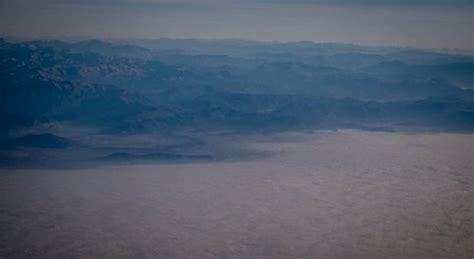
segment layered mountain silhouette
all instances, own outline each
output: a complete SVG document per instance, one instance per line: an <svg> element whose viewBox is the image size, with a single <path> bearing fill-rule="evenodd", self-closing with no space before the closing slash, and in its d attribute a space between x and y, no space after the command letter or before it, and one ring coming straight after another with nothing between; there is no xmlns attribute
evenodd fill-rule
<svg viewBox="0 0 474 259"><path fill-rule="evenodd" d="M79 42L47 41L13 42L0 39L0 130L4 144L9 142L9 149L16 143L29 147L49 146L23 143L54 139L50 137L21 137L26 134L53 134L50 129L37 125L66 125L70 128L93 128L104 135L157 133L164 137L171 132L190 132L206 134L213 132L272 132L303 129L332 129L351 128L377 130L392 130L407 129L449 131L474 131L474 56L451 54L425 50L383 47L367 47L343 44L319 44L308 42L282 43L268 43L233 40L212 41L163 39L110 42L95 40ZM126 157L143 157L143 154L133 154ZM177 154L169 156L176 158L187 156Z"/></svg>

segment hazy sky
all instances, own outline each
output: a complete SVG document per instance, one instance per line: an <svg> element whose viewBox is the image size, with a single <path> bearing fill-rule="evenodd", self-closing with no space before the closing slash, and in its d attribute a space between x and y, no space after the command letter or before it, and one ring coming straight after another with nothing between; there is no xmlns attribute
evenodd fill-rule
<svg viewBox="0 0 474 259"><path fill-rule="evenodd" d="M448 48L473 49L474 25L474 0L297 0L293 1L273 0L243 0L239 1L219 0L0 0L0 34L4 36L33 37L153 38L167 37L176 38L237 38L257 40L297 41L308 40L319 42L341 42L371 45L386 45L409 46L429 48Z"/></svg>

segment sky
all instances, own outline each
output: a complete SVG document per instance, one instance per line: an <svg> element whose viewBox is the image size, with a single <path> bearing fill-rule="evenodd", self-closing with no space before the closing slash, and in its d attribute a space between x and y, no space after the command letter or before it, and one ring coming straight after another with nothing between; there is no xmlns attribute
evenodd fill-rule
<svg viewBox="0 0 474 259"><path fill-rule="evenodd" d="M474 0L295 0L291 1L277 0L86 0L0 0L0 35L4 37L37 38L64 38L141 39L174 38L221 39L234 38L264 41L295 41L336 42L382 46L404 46L424 48L441 48L474 50Z"/></svg>

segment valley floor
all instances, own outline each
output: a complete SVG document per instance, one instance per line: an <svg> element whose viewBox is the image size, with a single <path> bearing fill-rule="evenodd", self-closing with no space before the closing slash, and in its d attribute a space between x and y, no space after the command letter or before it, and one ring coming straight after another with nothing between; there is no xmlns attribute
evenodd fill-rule
<svg viewBox="0 0 474 259"><path fill-rule="evenodd" d="M72 170L0 170L0 258L11 258L471 258L474 254L474 164L474 137L470 134L452 134L436 133L424 134L390 133L345 130L332 132L292 133L283 138L255 140L252 147L275 153L258 159L215 162L124 165Z"/></svg>

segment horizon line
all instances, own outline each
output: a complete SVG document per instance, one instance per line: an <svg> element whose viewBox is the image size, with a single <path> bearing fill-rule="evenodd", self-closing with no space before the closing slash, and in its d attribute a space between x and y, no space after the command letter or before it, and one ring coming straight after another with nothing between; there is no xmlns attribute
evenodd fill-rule
<svg viewBox="0 0 474 259"><path fill-rule="evenodd" d="M166 36L145 38L141 37L108 37L86 36L30 36L4 35L0 34L0 39L16 42L25 42L39 40L45 40L54 41L54 40L66 42L79 42L95 40L112 43L128 41L160 41L165 40L188 41L206 41L210 42L214 41L218 42L231 41L235 41L265 44L265 43L280 44L308 43L316 45L321 44L346 45L349 46L373 48L392 48L431 51L453 52L457 54L474 55L474 49L452 48L447 47L441 48L425 47L405 45L374 45L370 44L329 41L317 41L304 39L298 40L265 40L236 38L229 38L225 37L221 38L210 38L170 37Z"/></svg>

